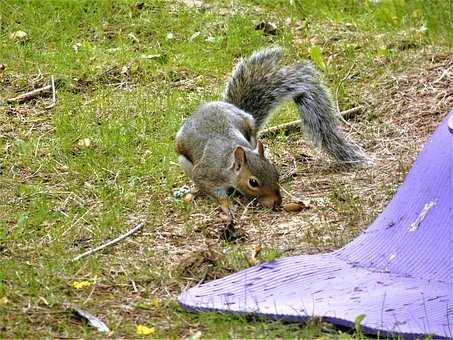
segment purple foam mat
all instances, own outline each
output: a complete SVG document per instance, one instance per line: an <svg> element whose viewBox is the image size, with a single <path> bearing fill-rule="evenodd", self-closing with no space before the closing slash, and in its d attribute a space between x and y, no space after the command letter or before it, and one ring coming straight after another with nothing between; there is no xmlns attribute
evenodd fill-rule
<svg viewBox="0 0 453 340"><path fill-rule="evenodd" d="M453 113L449 114L427 143L397 193L382 214L357 238L339 250L328 254L287 257L253 267L217 280L212 281L184 291L179 297L180 304L190 311L215 311L253 314L288 321L304 321L313 316L322 317L325 321L344 326L353 326L357 316L364 313L365 317L361 324L363 331L371 334L394 335L410 338L429 334L435 337L453 338Z"/></svg>

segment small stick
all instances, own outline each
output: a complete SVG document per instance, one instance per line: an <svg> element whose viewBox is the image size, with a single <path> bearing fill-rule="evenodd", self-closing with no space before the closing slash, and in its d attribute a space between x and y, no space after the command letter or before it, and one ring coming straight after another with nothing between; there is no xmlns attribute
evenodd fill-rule
<svg viewBox="0 0 453 340"><path fill-rule="evenodd" d="M259 133L259 137L263 137L274 134L282 130L291 130L296 128L300 126L301 123L300 120L296 120L286 123L285 123L278 125L265 129L264 129ZM359 106L340 112L337 116L345 118L356 112L361 110L364 106Z"/></svg>
<svg viewBox="0 0 453 340"><path fill-rule="evenodd" d="M107 247L115 244L119 242L133 234L138 231L144 226L144 222L142 222L137 225L137 226L130 230L126 233L122 235L121 235L115 239L108 242L98 247L85 252L77 256L73 259L74 262L82 258L90 255Z"/></svg>
<svg viewBox="0 0 453 340"><path fill-rule="evenodd" d="M52 103L50 105L46 106L46 109L49 109L55 106L56 102L56 95L55 84L54 77L55 76L51 75L51 79L52 93Z"/></svg>
<svg viewBox="0 0 453 340"><path fill-rule="evenodd" d="M345 110L339 113L338 116L345 118L345 119L351 117L352 114L361 111L363 108L363 106L361 105L347 110Z"/></svg>
<svg viewBox="0 0 453 340"><path fill-rule="evenodd" d="M8 104L9 103L18 102L18 103L30 100L31 99L49 91L52 89L52 85L46 85L46 86L36 89L13 98L7 99Z"/></svg>
<svg viewBox="0 0 453 340"><path fill-rule="evenodd" d="M290 122L281 124L268 128L264 129L259 133L259 137L263 137L274 134L280 131L285 130L285 131L294 129L300 126L301 123L300 120L296 120Z"/></svg>

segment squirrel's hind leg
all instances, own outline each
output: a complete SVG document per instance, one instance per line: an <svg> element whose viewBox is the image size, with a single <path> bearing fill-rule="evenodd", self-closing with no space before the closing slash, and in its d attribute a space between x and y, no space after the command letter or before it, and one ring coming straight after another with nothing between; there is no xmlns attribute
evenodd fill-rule
<svg viewBox="0 0 453 340"><path fill-rule="evenodd" d="M193 164L188 158L183 155L179 155L178 158L178 160L180 165L183 169L185 173L189 178L193 179L193 174L192 176L193 168Z"/></svg>

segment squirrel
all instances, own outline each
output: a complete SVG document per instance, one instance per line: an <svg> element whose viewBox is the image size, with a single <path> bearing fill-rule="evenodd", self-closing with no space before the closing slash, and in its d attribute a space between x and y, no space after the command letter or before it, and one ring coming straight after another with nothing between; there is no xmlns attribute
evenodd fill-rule
<svg viewBox="0 0 453 340"><path fill-rule="evenodd" d="M246 196L255 198L265 206L274 209L281 205L282 199L279 186L279 174L274 165L266 158L263 144L257 139L257 135L274 109L286 99L292 99L297 105L304 128L304 133L316 146L320 146L338 161L348 164L360 164L369 160L360 147L352 143L339 129L334 107L329 91L320 81L318 73L309 61L280 67L279 62L283 54L283 49L277 47L258 50L247 59L239 61L226 85L222 100L202 104L196 110L183 124L176 136L176 148L179 163L187 176L192 179L199 191L208 194L217 200L221 208L231 223L233 218L231 202L228 195L228 189L233 188Z"/></svg>

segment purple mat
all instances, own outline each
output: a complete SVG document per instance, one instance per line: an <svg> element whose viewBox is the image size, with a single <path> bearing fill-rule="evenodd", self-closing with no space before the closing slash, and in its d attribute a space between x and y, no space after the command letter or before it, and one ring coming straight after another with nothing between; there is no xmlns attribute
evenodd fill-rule
<svg viewBox="0 0 453 340"><path fill-rule="evenodd" d="M327 322L348 327L353 326L355 318L362 314L366 315L361 324L364 332L372 334L397 335L409 338L430 334L436 337L453 338L453 114L451 112L429 140L393 199L381 215L357 238L338 251L320 255L287 257L252 267L235 274L184 291L179 298L180 305L191 311L211 311L247 313L288 321L303 321L312 316L322 317Z"/></svg>

